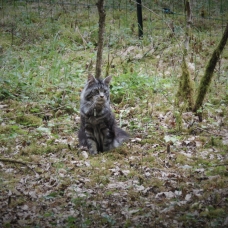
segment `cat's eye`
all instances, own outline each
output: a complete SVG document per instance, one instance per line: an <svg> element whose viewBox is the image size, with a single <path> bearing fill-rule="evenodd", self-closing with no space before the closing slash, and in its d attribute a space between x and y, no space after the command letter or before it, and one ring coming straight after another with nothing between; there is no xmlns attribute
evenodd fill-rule
<svg viewBox="0 0 228 228"><path fill-rule="evenodd" d="M94 89L93 92L95 94L99 94L99 89Z"/></svg>

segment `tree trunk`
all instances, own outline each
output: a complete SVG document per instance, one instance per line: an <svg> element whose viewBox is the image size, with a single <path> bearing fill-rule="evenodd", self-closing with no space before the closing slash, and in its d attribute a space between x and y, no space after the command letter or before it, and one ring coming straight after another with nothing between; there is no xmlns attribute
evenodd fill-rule
<svg viewBox="0 0 228 228"><path fill-rule="evenodd" d="M187 17L186 33L185 46L185 53L186 55L189 48L190 39L191 35L192 17L192 14L190 0L186 0L188 1L185 1L185 9Z"/></svg>
<svg viewBox="0 0 228 228"><path fill-rule="evenodd" d="M104 40L105 22L105 18L106 16L104 8L104 0L98 0L97 4L96 4L98 9L99 17L99 23L98 40L97 54L96 65L96 69L95 76L96 78L100 78L101 76L102 60L103 44Z"/></svg>
<svg viewBox="0 0 228 228"><path fill-rule="evenodd" d="M200 83L197 96L193 110L195 113L202 105L202 104L207 92L210 85L213 74L216 64L217 63L222 52L226 44L228 37L228 22L227 24L224 33L220 42L216 49L214 51L207 65L204 75L201 80Z"/></svg>
<svg viewBox="0 0 228 228"><path fill-rule="evenodd" d="M193 94L194 90L193 87L193 83L191 79L187 64L186 63L186 57L188 53L189 46L191 33L192 17L191 9L190 0L186 0L188 1L185 1L185 9L187 17L186 20L187 25L186 26L186 34L185 41L183 49L184 49L183 54L183 58L181 67L182 71L182 75L181 75L179 83L179 88L176 97L176 105L178 105L179 106L181 102L183 102L187 105L185 105L185 109L192 110L193 106Z"/></svg>
<svg viewBox="0 0 228 228"><path fill-rule="evenodd" d="M181 66L182 70L182 74L179 80L179 88L176 97L176 105L178 105L179 106L181 102L184 102L186 105L186 109L191 110L192 110L193 106L193 95L194 91L193 86L193 81L191 80L190 73L189 73L185 58L185 56L183 56L182 64Z"/></svg>
<svg viewBox="0 0 228 228"><path fill-rule="evenodd" d="M138 27L138 35L139 39L142 39L143 37L143 26L142 11L142 5L141 0L137 0L137 11Z"/></svg>

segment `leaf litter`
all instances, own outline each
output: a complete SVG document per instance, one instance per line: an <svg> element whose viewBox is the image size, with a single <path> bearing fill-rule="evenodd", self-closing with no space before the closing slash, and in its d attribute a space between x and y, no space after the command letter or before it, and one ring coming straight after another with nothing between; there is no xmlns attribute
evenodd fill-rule
<svg viewBox="0 0 228 228"><path fill-rule="evenodd" d="M186 218L190 215L196 219L202 220L203 224L207 224L215 219L211 213L218 213L222 220L221 224L227 224L226 212L228 191L226 169L218 170L216 166L227 161L227 154L215 146L204 147L209 139L208 132L213 130L223 136L224 129L219 132L209 124L201 135L179 135L170 133L160 138L162 145L155 138L151 145L147 140L146 135L150 138L150 132L142 137L133 138L123 146L122 150L127 150L126 154L119 149L93 157L89 156L88 151L76 149L77 139L74 134L67 136L63 133L59 133L57 140L49 130L39 130L43 127L37 127L37 132L42 132L40 146L46 146L49 139L56 145L66 145L53 153L48 151L44 154L30 155L30 159L22 154L23 149L19 140L15 140L16 149L9 153L7 147L1 148L1 153L10 158L17 158L20 154L33 163L29 165L30 169L23 165L17 165L1 162L2 183L0 200L1 206L1 224L11 224L12 227L41 225L47 227L54 226L61 227L71 223L76 225L90 223L89 227L97 225L101 226L123 224L128 220L132 225L142 227L150 224L167 226L168 221L172 222L172 227L180 227L184 222L193 223ZM161 118L162 112L156 123L168 127L166 118ZM171 150L167 152L163 146L170 143ZM196 122L197 127L201 124ZM72 145L69 150L68 144Z"/></svg>

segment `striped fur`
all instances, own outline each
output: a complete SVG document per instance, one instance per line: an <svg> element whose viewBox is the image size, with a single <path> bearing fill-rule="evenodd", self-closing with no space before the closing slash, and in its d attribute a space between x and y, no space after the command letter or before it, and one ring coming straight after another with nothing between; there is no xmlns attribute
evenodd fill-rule
<svg viewBox="0 0 228 228"><path fill-rule="evenodd" d="M106 77L104 80L100 79L96 79L91 75L89 75L87 83L81 94L80 109L81 118L81 122L80 129L78 134L80 146L87 146L91 154L95 154L115 148L122 144L124 140L128 139L128 134L120 128L117 127L114 115L111 110L110 105L109 85L111 80L111 76Z"/></svg>

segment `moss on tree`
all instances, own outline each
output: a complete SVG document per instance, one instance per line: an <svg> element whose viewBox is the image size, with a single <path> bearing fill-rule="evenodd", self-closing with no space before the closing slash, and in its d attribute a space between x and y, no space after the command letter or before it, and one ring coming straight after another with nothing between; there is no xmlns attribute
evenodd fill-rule
<svg viewBox="0 0 228 228"><path fill-rule="evenodd" d="M200 83L196 99L195 104L193 110L195 113L201 107L204 99L209 88L213 75L214 70L216 65L225 46L228 38L228 24L227 22L226 28L224 32L223 36L219 44L215 50L214 51L206 67L206 69L204 75L201 80Z"/></svg>
<svg viewBox="0 0 228 228"><path fill-rule="evenodd" d="M179 83L179 88L176 97L176 105L180 106L180 103L184 102L185 106L185 107L181 109L185 109L192 110L193 106L194 85L192 80L191 79L190 75L186 62L185 57L187 54L189 47L190 39L192 31L191 32L192 19L191 6L190 1L186 1L185 4L185 9L187 17L186 36L185 40L183 56L181 68L182 70L182 74Z"/></svg>
<svg viewBox="0 0 228 228"><path fill-rule="evenodd" d="M182 73L181 77L179 81L179 88L176 97L176 105L178 105L182 102L187 103L187 109L191 109L190 110L193 108L193 104L194 86L193 82L191 79L186 62L184 55L183 57L182 64L181 69L182 67Z"/></svg>

